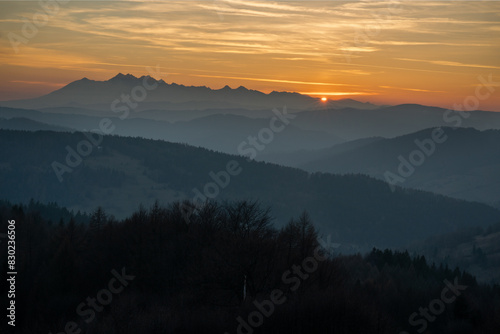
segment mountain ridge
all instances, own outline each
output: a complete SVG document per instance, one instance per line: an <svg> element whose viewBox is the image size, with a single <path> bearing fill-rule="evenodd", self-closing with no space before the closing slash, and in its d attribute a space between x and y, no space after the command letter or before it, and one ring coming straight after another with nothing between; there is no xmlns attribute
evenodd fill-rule
<svg viewBox="0 0 500 334"><path fill-rule="evenodd" d="M174 83L168 83L161 79L157 80L149 75L138 77L131 74L119 73L113 77L103 81L91 80L86 77L69 83L63 87L39 97L21 100L1 101L0 105L7 107L36 109L53 107L74 106L87 106L98 103L101 110L109 109L113 100L124 94L134 95L133 89L146 95L144 100L137 94L138 99L145 104L152 102L161 109L161 102L182 103L204 101L204 108L220 107L221 103L232 107L239 106L248 109L256 109L281 107L288 104L289 109L300 110L310 109L322 103L319 98L295 92L273 90L272 92L266 93L241 86L233 89L227 85L219 89L213 89L206 86L190 86ZM378 108L374 105L355 101L360 107L371 108ZM335 103L340 108L343 104L342 99ZM348 99L345 103L353 104L355 100ZM139 103L138 110L143 110ZM169 109L168 105L162 107Z"/></svg>
<svg viewBox="0 0 500 334"><path fill-rule="evenodd" d="M500 184L500 179L494 171L500 169L500 149L497 144L500 140L500 130L479 130L472 128L449 128L441 128L446 137L444 142L431 145L428 138L432 138L432 128L393 138L380 139L352 149L339 152L335 152L333 148L321 151L322 157L313 158L309 161L295 166L311 172L318 171L336 173L362 173L383 180L387 178L383 175L388 171L396 174L402 159L408 159L409 154L417 150L422 150L416 143L426 141L426 145L434 147L431 154L425 156L425 160L421 166L414 166L414 173L406 178L400 185L407 187L426 190L458 198L479 201L498 207L500 203L500 193L495 190L495 185ZM348 145L348 142L338 145L342 147Z"/></svg>

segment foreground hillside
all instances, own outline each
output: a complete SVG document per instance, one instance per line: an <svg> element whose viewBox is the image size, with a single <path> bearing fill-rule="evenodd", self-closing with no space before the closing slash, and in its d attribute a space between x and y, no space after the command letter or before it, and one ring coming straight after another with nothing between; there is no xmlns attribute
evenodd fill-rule
<svg viewBox="0 0 500 334"><path fill-rule="evenodd" d="M228 200L251 199L273 207L272 212L278 226L283 226L291 217L299 215L303 210L308 210L322 233L330 233L340 242L364 247L379 246L402 246L412 241L470 226L486 226L500 221L500 212L486 205L455 200L426 192L398 189L394 193L386 183L365 176L353 175L309 174L300 170L246 160L240 157L223 154L184 145L144 139L105 136L87 157L69 156L70 167L66 163L70 150L83 149L81 143L89 139L83 133L73 133L0 131L0 171L2 175L0 190L8 200L27 202L32 198L44 202L55 202L75 210L89 211L100 205L108 212L120 218L132 213L139 203L149 205L157 199L162 203L186 199L201 202L206 199Z"/></svg>
<svg viewBox="0 0 500 334"><path fill-rule="evenodd" d="M383 334L423 332L431 334L452 334L467 333L496 334L500 325L500 291L498 286L478 285L473 277L467 273L428 263L423 256L410 257L408 253L373 250L366 256L336 256L337 244L328 236L318 236L307 215L302 215L279 230L272 227L269 213L251 201L224 204L212 203L193 214L190 224L186 224L178 205L165 208L157 205L136 211L133 215L121 221L112 220L100 209L95 210L88 225L77 224L71 217L56 224L46 220L37 210L0 203L0 216L15 221L18 250L16 293L16 333L59 333L64 332L120 334L139 333L338 333L342 334L373 333ZM8 287L6 280L1 280L0 289L6 295ZM7 219L2 219L0 225L3 231L7 230ZM1 298L1 306L5 311L7 299ZM0 265L6 269L6 260L2 255ZM2 254L6 254L5 243L1 243Z"/></svg>

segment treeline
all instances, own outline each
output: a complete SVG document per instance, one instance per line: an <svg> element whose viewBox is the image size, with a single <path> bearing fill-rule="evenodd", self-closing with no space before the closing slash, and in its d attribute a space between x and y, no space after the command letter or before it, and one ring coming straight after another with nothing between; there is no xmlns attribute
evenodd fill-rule
<svg viewBox="0 0 500 334"><path fill-rule="evenodd" d="M451 232L444 235L435 236L421 242L416 243L410 246L412 250L424 255L433 261L440 262L442 261L454 266L457 266L475 274L476 278L481 282L500 282L500 250L498 247L500 240L500 223L483 228L479 226Z"/></svg>
<svg viewBox="0 0 500 334"><path fill-rule="evenodd" d="M157 203L150 208L141 207L129 218L118 221L98 207L90 216L88 222L77 221L73 214L56 222L44 217L41 205L21 206L0 202L1 231L7 231L7 220L16 220L16 302L17 308L16 333L226 333L417 333L425 327L426 333L496 333L500 325L500 290L498 286L478 285L474 277L462 271L428 263L423 256L412 257L406 252L383 251L375 249L365 256L358 255L344 256L336 253L336 240L318 234L306 212L279 229L274 228L269 210L254 202L240 201L223 203L211 202L194 210L187 221L182 204L176 203L164 208ZM447 284L463 287L444 293L447 301L440 312L428 314L429 318L419 313L422 308L435 310L438 304L431 302L442 297ZM7 272L6 243L1 239L1 263L3 272ZM3 279L0 283L2 296L7 293L7 282ZM2 298L2 309L7 309L6 299Z"/></svg>

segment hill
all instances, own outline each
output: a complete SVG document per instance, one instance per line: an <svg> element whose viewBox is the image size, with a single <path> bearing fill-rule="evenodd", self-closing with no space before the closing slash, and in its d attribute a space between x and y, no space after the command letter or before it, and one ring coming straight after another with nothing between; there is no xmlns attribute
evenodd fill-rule
<svg viewBox="0 0 500 334"><path fill-rule="evenodd" d="M18 128L32 131L39 130L69 131L66 128L82 131L97 129L102 119L108 119L114 125L113 133L121 136L140 137L151 139L160 139L168 141L189 144L232 154L238 153L238 147L240 143L247 141L250 135L257 136L262 129L269 129L272 119L278 116L271 110L265 112L266 117L256 118L230 114L214 114L197 118L187 121L171 122L140 118L120 118L115 115L108 117L91 116L82 114L62 114L35 110L8 108L0 107L0 116L9 119L25 118L27 123L31 119L31 127ZM296 149L309 149L324 148L343 141L343 139L329 133L298 128L290 122L284 128L281 122L273 123L273 125L283 129L266 144L266 152L286 152ZM285 113L283 109L277 113Z"/></svg>
<svg viewBox="0 0 500 334"><path fill-rule="evenodd" d="M438 236L432 237L422 242L411 245L411 249L415 252L419 254L425 255L428 260L438 263L447 263L451 266L458 266L470 272L473 272L479 281L491 283L496 283L500 282L500 223L484 228L476 227L463 230Z"/></svg>
<svg viewBox="0 0 500 334"><path fill-rule="evenodd" d="M498 171L500 167L500 131L496 130L479 131L471 128L442 128L443 143L430 142L434 129L428 129L407 135L389 139L373 139L337 145L330 149L317 152L309 161L296 165L306 170L336 173L363 173L382 180L394 179L394 175L399 176L398 169L403 160L409 161L412 152L427 150L421 165L410 166L414 170L410 175L397 179L395 184L407 187L425 190L457 198L482 202L497 206L500 204L500 175Z"/></svg>
<svg viewBox="0 0 500 334"><path fill-rule="evenodd" d="M373 110L363 110L350 108L336 109L322 108L322 109L300 112L294 120L294 125L303 129L332 133L346 140L353 140L374 137L380 137L391 138L408 134L434 127L471 127L479 130L494 129L500 129L500 113L476 110L467 112L464 117L459 112L436 107L413 104L403 104L389 107L383 107Z"/></svg>
<svg viewBox="0 0 500 334"><path fill-rule="evenodd" d="M27 118L20 117L16 118L4 119L0 118L0 129L11 130L39 131L41 130L48 131L63 131L68 132L73 130L66 128L58 126L46 124L41 122L34 121Z"/></svg>
<svg viewBox="0 0 500 334"><path fill-rule="evenodd" d="M3 175L0 190L9 200L26 202L31 198L44 202L55 202L74 210L90 211L101 205L108 212L120 217L130 214L139 202L148 205L157 199L162 203L185 199L258 200L271 207L278 226L283 226L292 216L297 216L304 210L308 211L322 233L332 233L335 239L358 247L385 246L401 246L417 240L471 226L487 226L500 220L500 212L486 205L461 201L425 192L397 188L394 193L386 183L361 175L310 174L301 170L264 163L184 145L152 140L106 136L89 150L87 143L89 134L75 133L5 131L0 131L0 171ZM78 160L77 150L88 155Z"/></svg>

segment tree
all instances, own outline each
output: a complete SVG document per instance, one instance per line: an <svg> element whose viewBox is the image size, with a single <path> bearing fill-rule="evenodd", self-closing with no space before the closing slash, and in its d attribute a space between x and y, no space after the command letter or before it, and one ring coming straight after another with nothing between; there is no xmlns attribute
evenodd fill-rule
<svg viewBox="0 0 500 334"><path fill-rule="evenodd" d="M100 205L96 210L92 213L90 223L90 228L92 232L96 232L100 231L107 221L107 216L104 210Z"/></svg>

